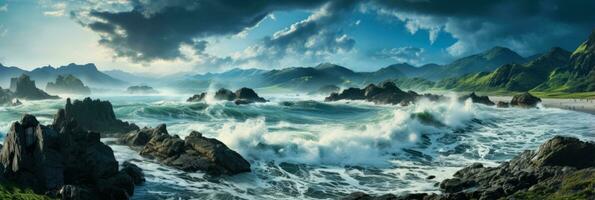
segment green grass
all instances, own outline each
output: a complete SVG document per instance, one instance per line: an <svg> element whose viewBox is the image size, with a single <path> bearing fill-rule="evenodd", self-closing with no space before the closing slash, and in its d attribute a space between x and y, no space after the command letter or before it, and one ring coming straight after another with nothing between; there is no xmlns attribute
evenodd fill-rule
<svg viewBox="0 0 595 200"><path fill-rule="evenodd" d="M579 200L588 199L591 197L595 196L595 170L591 169L585 169L573 173L562 178L561 183L558 187L545 186L545 184L539 184L533 187L532 191L519 192L513 195L517 199L530 199L553 200Z"/></svg>
<svg viewBox="0 0 595 200"><path fill-rule="evenodd" d="M16 186L15 184L9 183L5 181L0 181L0 199L26 200L48 200L52 199L48 197L43 195L36 194L30 189L26 189Z"/></svg>

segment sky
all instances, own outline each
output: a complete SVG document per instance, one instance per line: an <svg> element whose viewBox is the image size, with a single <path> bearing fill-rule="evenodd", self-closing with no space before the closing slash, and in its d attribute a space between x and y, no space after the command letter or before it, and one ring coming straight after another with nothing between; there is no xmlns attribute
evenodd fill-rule
<svg viewBox="0 0 595 200"><path fill-rule="evenodd" d="M372 71L391 64L407 62L416 65L431 63L443 64L464 56L484 51L495 46L508 47L524 56L534 55L556 46L572 51L595 29L595 1L541 0L352 0L0 0L0 64L28 69L49 65L56 67L73 63L95 63L100 70L118 69L131 72L158 75L181 73L219 72L234 68L254 68L271 69L298 66L312 66L327 62L338 64L359 71Z"/></svg>

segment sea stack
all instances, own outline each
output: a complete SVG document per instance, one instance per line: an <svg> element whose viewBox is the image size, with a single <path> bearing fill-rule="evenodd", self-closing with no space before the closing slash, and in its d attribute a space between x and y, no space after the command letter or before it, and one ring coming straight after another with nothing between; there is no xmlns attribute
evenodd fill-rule
<svg viewBox="0 0 595 200"><path fill-rule="evenodd" d="M90 98L86 98L83 100L75 100L71 102L70 98L68 98L64 109L59 110L57 120L63 122L67 122L71 120L75 120L79 123L80 127L86 130L100 132L103 137L108 137L113 135L124 134L135 130L139 130L139 127L134 124L122 121L116 118L112 105L109 101L102 101L98 99L94 100Z"/></svg>
<svg viewBox="0 0 595 200"><path fill-rule="evenodd" d="M14 93L14 97L31 100L56 99L60 97L50 95L43 91L37 88L35 84L35 81L31 80L29 76L24 74L19 77L15 78L11 78L10 89L11 92Z"/></svg>
<svg viewBox="0 0 595 200"><path fill-rule="evenodd" d="M510 103L511 106L526 107L536 107L539 102L540 104L541 100L541 99L537 97L534 96L528 92L525 92L525 93L518 95L513 96L513 97Z"/></svg>

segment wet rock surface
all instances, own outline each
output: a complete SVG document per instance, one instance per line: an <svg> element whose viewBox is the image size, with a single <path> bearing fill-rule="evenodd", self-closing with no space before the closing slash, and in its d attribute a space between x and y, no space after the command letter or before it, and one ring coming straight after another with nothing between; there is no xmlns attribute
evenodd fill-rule
<svg viewBox="0 0 595 200"><path fill-rule="evenodd" d="M475 163L456 172L452 178L442 181L439 186L443 194L409 194L405 196L397 196L391 195L377 196L356 192L344 197L344 199L397 199L452 200L481 199L543 199L547 198L572 199L588 199L594 197L593 188L595 181L595 143L581 141L576 138L557 136L542 144L537 151L525 151L513 159L496 167L485 167L479 163Z"/></svg>
<svg viewBox="0 0 595 200"><path fill-rule="evenodd" d="M72 120L47 126L41 125L33 115L26 115L18 122L13 123L4 141L4 145L0 154L0 161L3 167L2 172L2 177L23 187L30 188L36 193L64 199L127 199L133 195L135 185L144 182L137 177L143 177L141 169L129 163L119 172L119 166L110 147L100 142L99 133L87 131L79 127L76 121Z"/></svg>
<svg viewBox="0 0 595 200"><path fill-rule="evenodd" d="M267 100L261 97L259 97L257 93L252 89L244 87L233 92L230 90L222 88L215 92L214 97L215 100L224 101L234 101L234 103L239 105L242 104L248 104L258 102L267 102ZM205 101L207 97L207 93L203 91L203 93L195 95L186 100L189 102L194 102Z"/></svg>
<svg viewBox="0 0 595 200"><path fill-rule="evenodd" d="M138 131L131 132L120 139L120 142L140 151L140 155L147 157L156 159L161 163L186 171L202 171L212 175L232 175L245 172L250 172L250 163L243 158L240 154L230 149L223 143L215 139L203 137L201 133L194 131L184 139L176 135L170 135L167 130L165 123L154 128L144 128Z"/></svg>
<svg viewBox="0 0 595 200"><path fill-rule="evenodd" d="M19 98L31 100L55 99L60 98L57 96L53 96L48 94L42 90L37 88L35 84L35 81L31 80L29 76L23 74L19 77L15 78L11 78L10 90L13 94L13 98Z"/></svg>
<svg viewBox="0 0 595 200"><path fill-rule="evenodd" d="M470 93L470 94L459 97L459 101L465 102L467 99L471 99L472 102L486 105L491 106L496 104L490 100L488 96L479 96L475 94L475 92Z"/></svg>
<svg viewBox="0 0 595 200"><path fill-rule="evenodd" d="M329 96L325 98L325 101L353 100L363 100L376 103L377 104L400 104L404 106L408 105L418 99L422 98L426 98L432 100L438 100L443 98L442 96L429 94L425 94L421 95L416 93L412 91L405 92L400 89L392 82L384 82L382 85L378 86L371 84L367 86L363 89L355 88L349 88L344 90L340 93L333 93Z"/></svg>
<svg viewBox="0 0 595 200"><path fill-rule="evenodd" d="M541 99L532 95L531 93L525 92L525 93L518 95L513 96L513 97L510 103L511 106L530 107L536 107L539 102L540 104L541 100Z"/></svg>
<svg viewBox="0 0 595 200"><path fill-rule="evenodd" d="M112 105L109 101L93 100L89 98L85 98L84 100L76 100L72 101L68 98L64 109L60 110L56 119L58 124L74 120L78 122L80 127L86 130L88 130L102 133L102 137L107 137L124 134L139 129L137 125L122 121L116 118Z"/></svg>

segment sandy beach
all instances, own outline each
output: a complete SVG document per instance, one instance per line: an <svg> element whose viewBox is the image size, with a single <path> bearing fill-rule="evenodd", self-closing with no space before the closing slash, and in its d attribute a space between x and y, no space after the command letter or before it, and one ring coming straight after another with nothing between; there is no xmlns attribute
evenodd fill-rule
<svg viewBox="0 0 595 200"><path fill-rule="evenodd" d="M545 107L557 108L589 113L595 115L595 99L554 99L542 98L542 105ZM490 99L495 102L502 101L509 102L513 98L510 96L490 96Z"/></svg>

